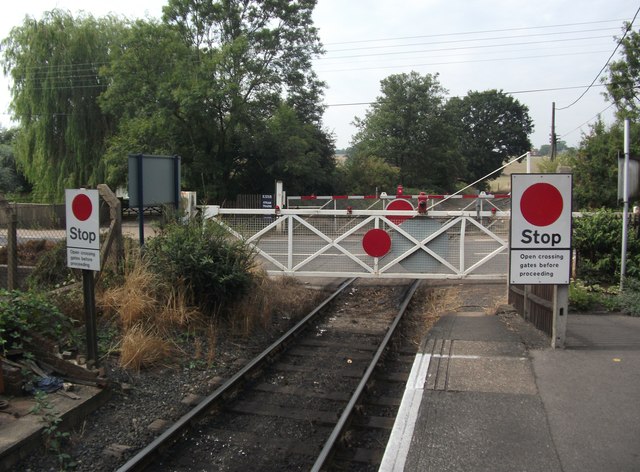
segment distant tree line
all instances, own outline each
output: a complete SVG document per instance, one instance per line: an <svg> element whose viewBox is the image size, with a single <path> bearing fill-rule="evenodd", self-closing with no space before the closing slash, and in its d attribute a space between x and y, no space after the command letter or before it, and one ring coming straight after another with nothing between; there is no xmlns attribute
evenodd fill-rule
<svg viewBox="0 0 640 472"><path fill-rule="evenodd" d="M182 156L184 188L196 190L203 201L221 201L242 193L272 192L274 179L283 180L290 194L329 193L339 191L370 194L377 189L393 189L398 184L425 191L450 192L477 181L476 189L486 188L486 180L502 163L531 149L532 122L527 107L500 90L470 91L463 97L448 98L437 74L394 74L381 81L380 94L363 117L355 117L356 131L344 165L336 165L334 137L322 124L324 86L312 69L312 59L324 52L311 18L316 0L231 0L227 1L169 0L160 20L127 20L112 16L101 18L54 9L39 20L27 16L2 43L4 73L12 78L12 112L18 128L3 136L0 151L0 184L5 189L31 191L42 200L61 200L63 189L106 182L114 187L126 185L127 155L139 153ZM579 148L562 153L574 168L577 194L581 205L613 204L607 192L594 192L590 186L607 187L613 178L612 152L618 148L619 125L608 130L600 122L585 136ZM608 93L622 115L638 117L636 95L640 73L635 67L640 41L633 31L623 41L625 58L611 64Z"/></svg>

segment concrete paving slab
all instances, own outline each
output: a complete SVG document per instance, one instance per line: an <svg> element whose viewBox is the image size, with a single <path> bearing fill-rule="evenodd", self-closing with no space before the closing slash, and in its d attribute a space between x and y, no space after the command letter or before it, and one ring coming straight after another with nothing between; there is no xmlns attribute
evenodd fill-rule
<svg viewBox="0 0 640 472"><path fill-rule="evenodd" d="M505 342L483 341L457 340L452 341L452 354L456 356L466 356L471 355L487 357L491 356L508 357L527 357L527 351L524 345L520 342Z"/></svg>
<svg viewBox="0 0 640 472"><path fill-rule="evenodd" d="M486 392L494 392L535 395L537 391L533 374L528 358L484 357L478 358L454 358L449 361L449 378L447 390L453 391Z"/></svg>
<svg viewBox="0 0 640 472"><path fill-rule="evenodd" d="M429 337L435 337L445 339L485 341L500 341L519 342L520 340L516 334L505 329L499 317L491 315L477 316L459 316L454 313L447 313L440 318L429 334Z"/></svg>
<svg viewBox="0 0 640 472"><path fill-rule="evenodd" d="M604 471L635 472L640 471L640 409L639 405L640 391L640 350L581 350L554 350L532 351L534 370L541 397L546 409L550 426L564 472L600 472Z"/></svg>
<svg viewBox="0 0 640 472"><path fill-rule="evenodd" d="M597 349L628 349L633 350L640 349L640 319L627 316L615 315L571 315L568 317L566 347L576 349L580 348Z"/></svg>
<svg viewBox="0 0 640 472"><path fill-rule="evenodd" d="M457 392L425 391L419 415L415 427L412 445L404 466L405 471L506 472L517 472L562 471L551 441L542 403L537 396L473 392Z"/></svg>

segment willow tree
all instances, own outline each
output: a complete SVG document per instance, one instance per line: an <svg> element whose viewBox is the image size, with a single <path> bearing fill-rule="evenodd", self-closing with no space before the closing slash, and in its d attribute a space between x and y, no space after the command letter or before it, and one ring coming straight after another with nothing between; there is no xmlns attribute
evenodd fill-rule
<svg viewBox="0 0 640 472"><path fill-rule="evenodd" d="M109 50L116 42L123 24L113 17L97 20L89 15L81 15L75 18L67 11L55 10L46 13L41 20L26 16L21 26L15 27L2 43L4 73L12 78L12 93L11 111L19 126L15 150L17 163L33 186L35 198L45 201L62 199L63 189L100 183L104 180L105 166L102 160L105 139L113 130L113 120L101 110L96 99L106 88L105 80L101 78L99 70L108 60Z"/></svg>

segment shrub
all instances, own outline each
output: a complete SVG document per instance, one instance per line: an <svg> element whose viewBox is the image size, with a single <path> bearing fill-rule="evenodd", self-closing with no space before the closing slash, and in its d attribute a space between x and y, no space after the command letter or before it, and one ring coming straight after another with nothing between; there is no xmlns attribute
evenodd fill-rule
<svg viewBox="0 0 640 472"><path fill-rule="evenodd" d="M29 275L28 282L29 287L43 290L55 288L68 284L80 279L77 275L79 271L75 271L67 267L67 262L66 241L60 241L53 246L50 250L43 252L38 261L33 272Z"/></svg>
<svg viewBox="0 0 640 472"><path fill-rule="evenodd" d="M179 281L184 284L188 294L188 301L201 307L203 311L215 314L227 308L230 302L239 298L246 293L252 282L253 252L241 241L230 240L227 232L214 222L193 220L186 223L175 222L167 225L160 234L149 241L145 246L144 255L150 266L170 286Z"/></svg>
<svg viewBox="0 0 640 472"><path fill-rule="evenodd" d="M593 292L583 285L579 283L571 283L569 287L569 306L571 311L584 312L592 310L598 303L598 295L594 292Z"/></svg>
<svg viewBox="0 0 640 472"><path fill-rule="evenodd" d="M578 255L578 277L587 284L616 284L620 277L622 232L622 223L621 216L610 210L603 209L593 213L574 219L572 244ZM628 235L627 262L627 275L634 276L640 274L640 241L635 232L630 230Z"/></svg>
<svg viewBox="0 0 640 472"><path fill-rule="evenodd" d="M626 281L624 290L618 295L619 309L624 313L633 316L640 316L640 280L632 278L628 278Z"/></svg>
<svg viewBox="0 0 640 472"><path fill-rule="evenodd" d="M0 351L4 357L10 349L25 349L32 340L32 336L36 334L61 344L69 340L73 332L73 325L71 320L63 315L55 306L48 301L45 295L31 292L12 291L0 290Z"/></svg>

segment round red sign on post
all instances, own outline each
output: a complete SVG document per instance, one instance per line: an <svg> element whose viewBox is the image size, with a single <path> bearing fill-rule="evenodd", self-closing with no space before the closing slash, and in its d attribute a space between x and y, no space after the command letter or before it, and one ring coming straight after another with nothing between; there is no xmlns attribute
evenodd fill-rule
<svg viewBox="0 0 640 472"><path fill-rule="evenodd" d="M390 201L386 208L387 210L400 211L411 211L415 210L411 202L405 199L399 199L401 198ZM388 216L387 218L392 222L397 225L401 224L405 221L412 218L412 216Z"/></svg>
<svg viewBox="0 0 640 472"><path fill-rule="evenodd" d="M368 255L372 257L381 257L387 254L391 247L391 239L388 233L381 229L372 229L365 234L362 241L363 248Z"/></svg>
<svg viewBox="0 0 640 472"><path fill-rule="evenodd" d="M560 192L555 186L548 183L541 182L529 186L523 193L520 202L520 207L521 213L525 220L532 225L542 227L548 226L556 222L562 213L563 207L563 198Z"/></svg>
<svg viewBox="0 0 640 472"><path fill-rule="evenodd" d="M93 211L93 207L92 203L90 199L87 195L83 194L78 194L73 198L71 206L73 214L79 221L86 221L91 215Z"/></svg>

